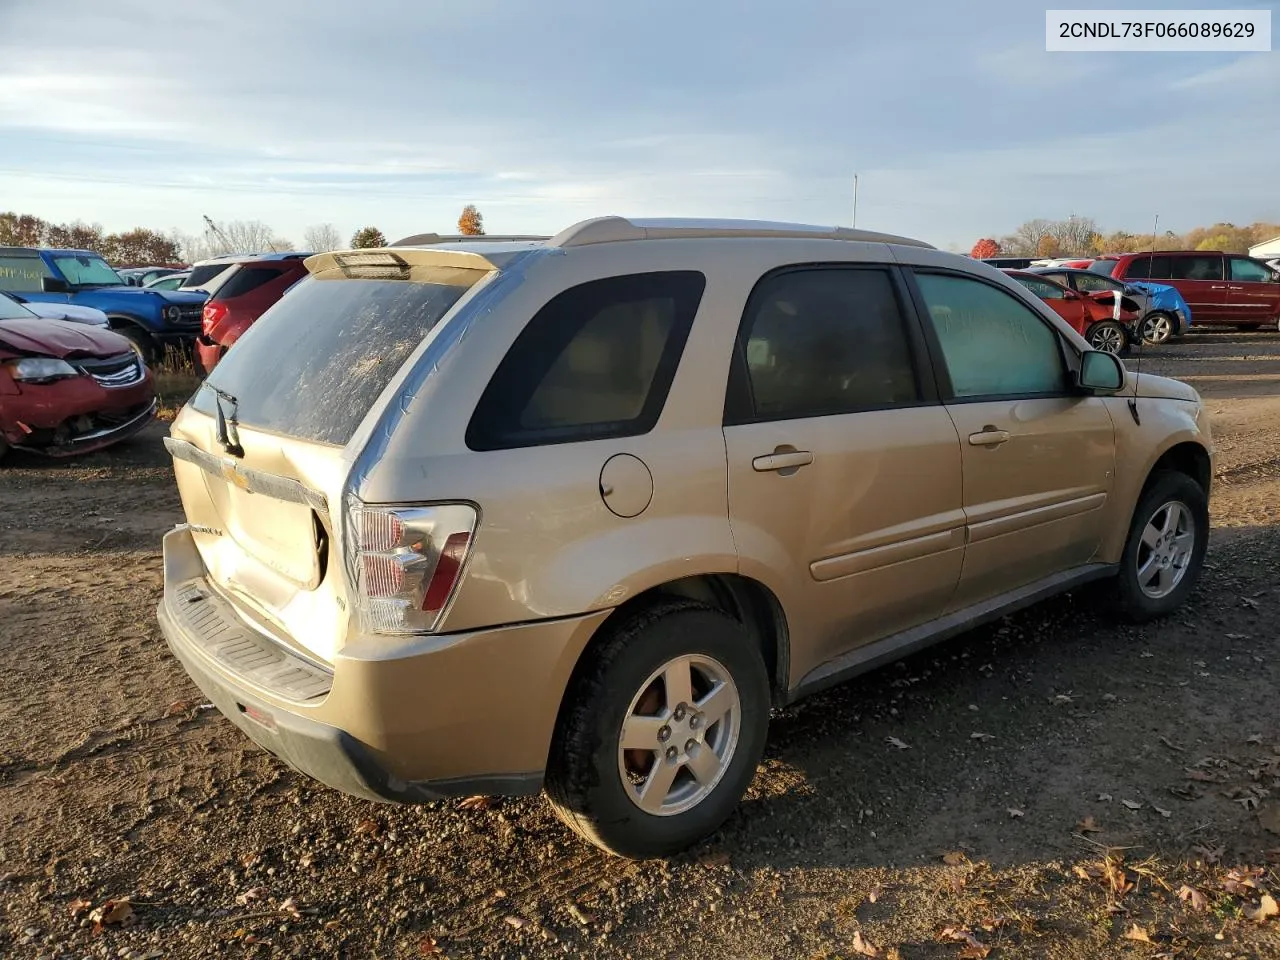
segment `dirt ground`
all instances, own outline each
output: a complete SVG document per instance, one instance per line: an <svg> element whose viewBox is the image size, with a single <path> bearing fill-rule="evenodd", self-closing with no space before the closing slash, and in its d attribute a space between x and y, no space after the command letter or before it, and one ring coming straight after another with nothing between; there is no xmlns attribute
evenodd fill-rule
<svg viewBox="0 0 1280 960"><path fill-rule="evenodd" d="M153 617L161 588L160 535L181 517L158 426L131 444L66 465L15 457L0 472L0 957L82 958L237 957L840 957L925 958L1280 957L1280 917L1267 918L1265 891L1280 896L1280 653L1276 649L1280 583L1280 334L1203 333L1146 354L1144 369L1189 379L1208 399L1219 444L1210 556L1200 589L1179 616L1140 628L1114 624L1086 594L1061 598L857 680L778 715L750 797L720 835L699 850L666 862L615 861L572 839L538 798L404 808L357 801L317 787L262 752L211 710L166 651ZM90 911L106 907L97 932Z"/></svg>

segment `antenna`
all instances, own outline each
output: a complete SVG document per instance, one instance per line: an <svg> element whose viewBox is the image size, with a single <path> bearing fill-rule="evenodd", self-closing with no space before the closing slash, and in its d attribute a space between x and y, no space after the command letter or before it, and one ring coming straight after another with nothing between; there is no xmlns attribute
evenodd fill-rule
<svg viewBox="0 0 1280 960"><path fill-rule="evenodd" d="M853 178L853 194L852 227L856 229L857 202L858 188L858 175L855 171Z"/></svg>
<svg viewBox="0 0 1280 960"><path fill-rule="evenodd" d="M1138 351L1135 363L1133 393L1128 402L1129 411L1136 424L1141 424L1136 402L1137 398L1142 358L1145 352L1145 342L1141 326L1138 332ZM1159 218L1158 214L1154 218L1151 249L1151 258L1148 268L1148 281L1150 281L1155 257Z"/></svg>

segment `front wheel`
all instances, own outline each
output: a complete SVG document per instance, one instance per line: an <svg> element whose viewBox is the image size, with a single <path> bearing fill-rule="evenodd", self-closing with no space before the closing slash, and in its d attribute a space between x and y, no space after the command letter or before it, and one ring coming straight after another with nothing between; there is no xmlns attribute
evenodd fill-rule
<svg viewBox="0 0 1280 960"><path fill-rule="evenodd" d="M1122 324L1112 320L1105 320L1094 324L1088 331L1087 340L1093 349L1119 356L1125 352L1128 346L1128 333Z"/></svg>
<svg viewBox="0 0 1280 960"><path fill-rule="evenodd" d="M163 353L153 338L143 329L131 323L125 323L117 327L112 327L113 331L129 339L137 348L144 361L149 365L153 365L163 357Z"/></svg>
<svg viewBox="0 0 1280 960"><path fill-rule="evenodd" d="M770 708L768 676L758 647L738 622L713 608L675 599L623 615L586 657L570 690L557 727L546 775L546 793L558 817L587 840L617 855L635 859L665 856L689 847L714 832L733 811L751 781L764 746Z"/></svg>
<svg viewBox="0 0 1280 960"><path fill-rule="evenodd" d="M1174 326L1173 319L1169 314L1157 311L1147 315L1142 322L1142 339L1146 344L1157 345L1167 342L1173 336Z"/></svg>
<svg viewBox="0 0 1280 960"><path fill-rule="evenodd" d="M1134 514L1116 582L1117 596L1121 611L1136 622L1167 615L1183 603L1199 579L1208 540L1209 522L1207 496L1201 486L1184 473L1166 472L1157 476L1141 497Z"/></svg>

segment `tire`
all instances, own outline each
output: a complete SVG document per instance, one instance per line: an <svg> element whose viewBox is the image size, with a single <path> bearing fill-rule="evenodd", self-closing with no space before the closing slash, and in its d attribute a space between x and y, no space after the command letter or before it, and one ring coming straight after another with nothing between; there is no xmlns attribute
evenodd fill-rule
<svg viewBox="0 0 1280 960"><path fill-rule="evenodd" d="M1132 520L1115 584L1119 609L1130 620L1141 622L1166 615L1179 607L1194 588L1200 576L1208 540L1209 522L1207 497L1204 490L1185 473L1172 471L1156 474L1140 498ZM1182 516L1172 530L1167 523L1171 505L1179 508ZM1150 541L1163 530L1174 539L1154 546ZM1173 559L1168 563L1160 564L1161 549ZM1155 562L1154 578L1150 565ZM1180 536L1176 530L1186 530Z"/></svg>
<svg viewBox="0 0 1280 960"><path fill-rule="evenodd" d="M125 323L118 327L112 327L113 331L127 338L137 346L145 362L149 365L155 364L162 357L162 352L154 340L145 330L131 323Z"/></svg>
<svg viewBox="0 0 1280 960"><path fill-rule="evenodd" d="M1176 326L1173 317L1163 311L1154 311L1141 320L1141 330L1142 340L1145 344L1158 345L1166 342L1173 337Z"/></svg>
<svg viewBox="0 0 1280 960"><path fill-rule="evenodd" d="M716 831L735 809L754 775L765 741L771 704L768 675L758 647L739 623L717 610L686 600L669 600L623 615L587 654L569 688L553 740L545 781L547 798L562 821L588 841L618 856L635 859L667 856L691 846ZM668 700L664 667L692 678L690 702L705 709L683 712ZM623 751L623 729L626 718L633 718L632 736L642 747ZM642 782L662 791L645 801L640 792ZM721 718L708 717L717 705L735 706ZM700 766L707 780L703 782L693 773ZM721 674L715 687L707 686L718 670Z"/></svg>
<svg viewBox="0 0 1280 960"><path fill-rule="evenodd" d="M1123 325L1113 320L1103 320L1092 325L1087 332L1087 340L1093 349L1111 353L1117 356L1123 356L1128 350L1129 333Z"/></svg>

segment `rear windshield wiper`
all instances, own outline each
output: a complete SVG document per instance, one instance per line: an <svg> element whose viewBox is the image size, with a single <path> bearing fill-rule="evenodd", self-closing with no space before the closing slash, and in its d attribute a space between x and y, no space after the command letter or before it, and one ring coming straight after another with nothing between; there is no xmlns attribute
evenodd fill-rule
<svg viewBox="0 0 1280 960"><path fill-rule="evenodd" d="M215 394L216 426L216 440L225 452L233 456L242 458L245 452L239 441L236 415L238 400L232 395L206 382L206 386ZM224 400L230 405L231 411L229 418L224 412L222 404Z"/></svg>

